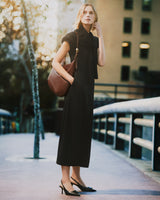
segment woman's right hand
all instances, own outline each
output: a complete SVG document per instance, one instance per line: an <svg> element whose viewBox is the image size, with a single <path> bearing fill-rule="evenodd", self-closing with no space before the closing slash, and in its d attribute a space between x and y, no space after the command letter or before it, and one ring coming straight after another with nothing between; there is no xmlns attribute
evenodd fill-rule
<svg viewBox="0 0 160 200"><path fill-rule="evenodd" d="M72 79L70 82L71 86L73 84L74 80L73 76Z"/></svg>

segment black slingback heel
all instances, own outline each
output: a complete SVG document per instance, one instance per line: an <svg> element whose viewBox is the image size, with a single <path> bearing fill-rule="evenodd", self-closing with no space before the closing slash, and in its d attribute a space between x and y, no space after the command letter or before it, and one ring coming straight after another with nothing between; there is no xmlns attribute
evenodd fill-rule
<svg viewBox="0 0 160 200"><path fill-rule="evenodd" d="M65 195L76 196L80 196L79 192L78 192L75 190L74 190L70 192L65 188L61 180L61 185L58 187L60 187L62 191L61 190L62 195L64 190Z"/></svg>
<svg viewBox="0 0 160 200"><path fill-rule="evenodd" d="M74 182L71 182L71 184L76 186L79 187L80 190L84 192L96 192L96 190L90 187L86 187L81 185L81 184L78 183L74 178L71 177L71 178ZM75 182L75 183L74 183Z"/></svg>

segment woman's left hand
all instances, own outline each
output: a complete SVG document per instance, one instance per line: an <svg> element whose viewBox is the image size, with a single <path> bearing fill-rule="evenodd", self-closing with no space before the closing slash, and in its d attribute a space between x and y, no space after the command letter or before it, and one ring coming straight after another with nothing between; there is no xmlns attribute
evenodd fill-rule
<svg viewBox="0 0 160 200"><path fill-rule="evenodd" d="M97 22L96 21L93 25L93 29L95 29L97 33L97 37L99 38L99 42L98 55L98 65L100 66L104 66L105 62L105 50L103 36L101 27L99 23Z"/></svg>
<svg viewBox="0 0 160 200"><path fill-rule="evenodd" d="M97 22L96 21L93 25L93 28L96 30L97 34L98 37L102 37L103 35L102 34L102 30L100 24Z"/></svg>

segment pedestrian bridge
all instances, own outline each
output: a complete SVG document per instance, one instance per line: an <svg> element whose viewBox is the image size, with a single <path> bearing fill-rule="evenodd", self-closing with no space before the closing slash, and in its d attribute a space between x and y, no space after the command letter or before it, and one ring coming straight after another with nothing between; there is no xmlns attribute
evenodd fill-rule
<svg viewBox="0 0 160 200"><path fill-rule="evenodd" d="M94 193L81 193L81 197L69 197L62 195L59 186L61 175L60 167L56 163L56 156L59 136L53 133L46 133L45 140L40 140L40 153L41 159L32 159L33 154L34 134L24 134L6 134L0 136L0 199L5 200L33 200L62 200L66 199L105 200L135 200L139 199L144 200L156 200L160 199L160 172L152 171L151 168L151 161L142 160L137 158L129 159L125 152L121 150L114 150L113 145L107 145L97 140L92 139L92 149L90 166L88 169L82 168L81 174L86 184L95 188L98 191Z"/></svg>

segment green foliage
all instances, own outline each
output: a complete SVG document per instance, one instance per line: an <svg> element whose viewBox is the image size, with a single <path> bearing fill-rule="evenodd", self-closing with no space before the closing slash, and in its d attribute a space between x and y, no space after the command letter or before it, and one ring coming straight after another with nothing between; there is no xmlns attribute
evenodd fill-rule
<svg viewBox="0 0 160 200"><path fill-rule="evenodd" d="M67 0L67 5L69 5L73 2L71 0Z"/></svg>

